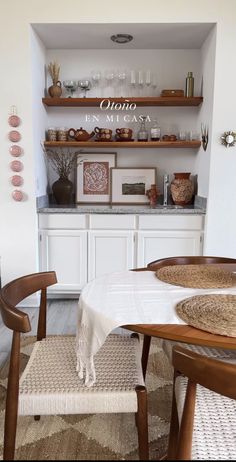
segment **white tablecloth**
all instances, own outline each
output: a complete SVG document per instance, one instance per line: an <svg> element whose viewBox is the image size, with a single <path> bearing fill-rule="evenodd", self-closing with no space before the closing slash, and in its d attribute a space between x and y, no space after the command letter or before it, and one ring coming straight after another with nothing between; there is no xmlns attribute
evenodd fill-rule
<svg viewBox="0 0 236 462"><path fill-rule="evenodd" d="M106 338L112 330L123 325L134 324L186 324L176 314L175 307L178 302L186 298L196 295L222 293L220 294L229 293L236 295L236 288L207 290L205 289L189 289L165 283L157 279L154 272L150 271L126 271L112 273L95 279L86 285L82 291L79 301L79 306L78 325L76 339L77 369L80 378L84 378L84 371L86 372L85 377L85 383L90 387L95 381L95 373L93 357L106 340Z"/></svg>

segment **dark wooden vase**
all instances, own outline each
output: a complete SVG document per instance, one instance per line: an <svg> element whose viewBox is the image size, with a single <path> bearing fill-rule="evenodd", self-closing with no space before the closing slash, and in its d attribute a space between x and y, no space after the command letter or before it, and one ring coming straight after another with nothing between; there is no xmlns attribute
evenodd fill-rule
<svg viewBox="0 0 236 462"><path fill-rule="evenodd" d="M67 205L72 203L72 201L73 183L67 178L65 178L61 177L53 183L52 188L53 194L57 204L60 205Z"/></svg>

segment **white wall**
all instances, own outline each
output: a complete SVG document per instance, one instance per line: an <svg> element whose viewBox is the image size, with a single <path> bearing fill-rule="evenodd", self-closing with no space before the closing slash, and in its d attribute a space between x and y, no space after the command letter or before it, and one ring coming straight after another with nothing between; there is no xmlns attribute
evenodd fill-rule
<svg viewBox="0 0 236 462"><path fill-rule="evenodd" d="M236 4L235 0L201 0L191 3L187 0L176 0L173 8L173 0L149 0L143 2L119 0L119 9L108 0L93 3L80 0L69 0L64 4L54 0L49 1L43 0L9 0L1 3L0 26L0 44L1 66L0 79L1 97L0 120L1 133L0 140L1 163L0 176L0 208L1 226L0 253L2 257L3 275L3 283L16 276L37 270L37 220L35 198L34 164L32 74L31 70L32 62L30 43L30 24L36 22L72 23L76 21L84 23L152 22L217 22L216 55L216 74L214 86L214 100L212 126L210 137L211 149L209 203L207 222L207 233L205 243L205 252L214 254L236 256L236 244L235 235L236 219L235 214L236 192L234 187L236 166L236 148L227 149L220 144L219 138L223 131L236 128L235 123L236 94L233 90L235 83L235 49L236 33L235 22ZM12 202L11 195L12 188L9 184L9 143L7 136L9 129L7 122L9 108L12 104L16 105L22 119L21 134L25 152L24 159L24 190L28 199L21 203Z"/></svg>

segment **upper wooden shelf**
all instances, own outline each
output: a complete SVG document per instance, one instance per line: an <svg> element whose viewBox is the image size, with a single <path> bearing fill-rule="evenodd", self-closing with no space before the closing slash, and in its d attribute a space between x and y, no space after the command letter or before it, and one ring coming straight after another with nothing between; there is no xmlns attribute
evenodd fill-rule
<svg viewBox="0 0 236 462"><path fill-rule="evenodd" d="M145 142L135 141L124 142L116 141L103 142L89 141L84 142L70 141L61 142L59 141L45 141L44 143L45 147L51 148L52 147L87 147L92 148L90 147L99 148L188 148L195 149L200 148L202 142L198 141L149 141Z"/></svg>
<svg viewBox="0 0 236 462"><path fill-rule="evenodd" d="M203 97L193 97L189 98L185 97L143 97L109 98L67 98L54 98L48 97L46 98L42 98L42 102L47 106L74 107L98 107L104 99L109 99L111 102L124 104L128 100L130 104L133 103L140 107L143 106L198 106L203 102Z"/></svg>

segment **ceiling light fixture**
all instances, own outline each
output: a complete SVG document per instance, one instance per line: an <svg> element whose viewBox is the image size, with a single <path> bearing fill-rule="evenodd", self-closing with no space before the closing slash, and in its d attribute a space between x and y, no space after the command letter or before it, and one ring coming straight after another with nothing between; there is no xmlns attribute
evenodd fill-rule
<svg viewBox="0 0 236 462"><path fill-rule="evenodd" d="M114 40L114 42L122 44L130 42L132 39L133 41L133 36L128 34L115 34L117 35L113 35L110 37L113 42Z"/></svg>

